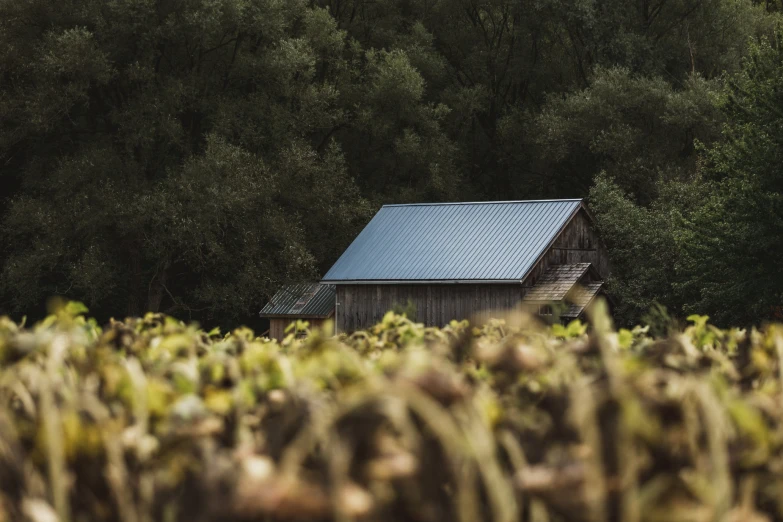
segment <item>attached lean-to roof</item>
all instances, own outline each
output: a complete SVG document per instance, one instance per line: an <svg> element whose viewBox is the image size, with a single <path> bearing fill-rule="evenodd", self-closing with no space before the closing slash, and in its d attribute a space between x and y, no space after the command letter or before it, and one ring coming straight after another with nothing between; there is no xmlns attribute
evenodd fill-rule
<svg viewBox="0 0 783 522"><path fill-rule="evenodd" d="M552 266L538 279L533 287L524 296L525 303L540 304L558 302L566 303L567 307L560 316L566 319L574 319L579 317L598 294L603 286L603 281L592 281L585 284L583 278L588 271L592 269L594 277L597 273L590 263L572 263Z"/></svg>
<svg viewBox="0 0 783 522"><path fill-rule="evenodd" d="M571 264L556 265L551 267L536 281L534 286L525 295L524 300L530 302L543 302L562 301L575 285L590 268L591 263L575 263Z"/></svg>
<svg viewBox="0 0 783 522"><path fill-rule="evenodd" d="M580 199L556 200L464 203L385 205L374 217L323 278L322 282L335 284L380 283L521 282L570 219L583 206Z"/></svg>
<svg viewBox="0 0 783 522"><path fill-rule="evenodd" d="M572 302L567 310L561 314L561 318L571 319L575 319L579 317L598 294L603 286L604 282L594 282L576 288L571 298Z"/></svg>
<svg viewBox="0 0 783 522"><path fill-rule="evenodd" d="M259 315L263 317L284 317L325 318L331 316L334 312L336 296L335 286L331 285L315 283L304 283L287 285L280 289L263 308Z"/></svg>

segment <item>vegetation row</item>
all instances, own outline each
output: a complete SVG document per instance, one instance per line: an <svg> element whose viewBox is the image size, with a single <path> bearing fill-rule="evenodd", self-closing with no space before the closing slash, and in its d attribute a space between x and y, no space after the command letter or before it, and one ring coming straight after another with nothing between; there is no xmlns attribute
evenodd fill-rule
<svg viewBox="0 0 783 522"><path fill-rule="evenodd" d="M590 325L546 326L516 312L481 326L457 321L441 329L425 327L391 312L373 329L335 337L321 330L275 342L242 328L225 335L155 313L99 326L72 302L32 327L0 318L0 520L121 522L270 520L487 521L783 521L783 421L783 329L773 326L760 330L722 330L709 325L706 317L692 316L691 325L664 338L652 338L645 328L614 331L607 316L597 309Z"/></svg>

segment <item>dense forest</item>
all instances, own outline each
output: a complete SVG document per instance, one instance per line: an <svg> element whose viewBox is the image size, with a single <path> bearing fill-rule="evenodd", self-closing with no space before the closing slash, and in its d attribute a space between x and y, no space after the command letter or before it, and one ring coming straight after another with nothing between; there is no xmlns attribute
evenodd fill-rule
<svg viewBox="0 0 783 522"><path fill-rule="evenodd" d="M625 324L658 315L708 314L719 323L745 324L774 318L783 311L783 54L778 1L723 0L0 0L0 313L39 315L48 296L83 300L100 319L157 311L225 326L252 321L264 300L284 282L321 276L381 204L400 202L587 197L614 263L610 289L617 300L617 321Z"/></svg>

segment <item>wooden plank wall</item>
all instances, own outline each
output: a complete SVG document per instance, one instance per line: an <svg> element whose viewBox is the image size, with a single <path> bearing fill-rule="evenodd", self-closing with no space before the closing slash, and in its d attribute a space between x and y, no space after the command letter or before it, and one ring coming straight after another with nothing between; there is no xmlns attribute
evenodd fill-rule
<svg viewBox="0 0 783 522"><path fill-rule="evenodd" d="M525 288L518 284L497 284L477 285L473 284L395 285L337 285L336 328L341 332L364 329L380 322L386 312L398 306L405 308L409 299L416 311L414 319L430 326L442 326L455 319L459 320L469 318L479 312L489 310L511 309L520 303Z"/></svg>
<svg viewBox="0 0 783 522"><path fill-rule="evenodd" d="M282 340L286 335L285 330L290 324L296 320L296 318L270 318L270 327L268 337L271 339ZM309 322L311 329L319 327L324 323L324 319L302 319Z"/></svg>
<svg viewBox="0 0 783 522"><path fill-rule="evenodd" d="M585 262L591 262L604 281L608 276L610 271L608 254L596 234L589 219L584 211L580 210L570 223L563 230L547 253L543 256L532 270L524 282L524 286L529 288L534 285L537 279L552 265Z"/></svg>
<svg viewBox="0 0 783 522"><path fill-rule="evenodd" d="M284 336L284 332L285 328L292 322L287 319L274 318L270 318L270 322L269 337L271 339L281 340Z"/></svg>

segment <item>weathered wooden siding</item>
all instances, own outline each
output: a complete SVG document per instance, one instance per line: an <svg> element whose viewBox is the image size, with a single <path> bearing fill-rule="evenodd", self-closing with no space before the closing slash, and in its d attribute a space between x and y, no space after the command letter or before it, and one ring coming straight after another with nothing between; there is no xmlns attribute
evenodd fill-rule
<svg viewBox="0 0 783 522"><path fill-rule="evenodd" d="M271 339L282 340L285 336L285 330L290 324L296 320L295 318L270 318L270 327L268 337ZM324 319L311 319L307 318L302 320L304 320L309 322L311 328L321 327L324 322Z"/></svg>
<svg viewBox="0 0 783 522"><path fill-rule="evenodd" d="M602 279L608 277L610 269L607 252L595 232L589 218L584 210L580 210L558 236L552 246L537 263L528 275L524 282L525 288L534 285L538 278L552 265L585 262L591 262Z"/></svg>
<svg viewBox="0 0 783 522"><path fill-rule="evenodd" d="M384 285L338 285L335 317L337 330L341 332L363 329L378 323L386 312L398 306L404 309L410 301L416 311L415 320L430 326L442 326L454 319L459 320L469 318L481 311L509 309L518 305L523 296L524 288L519 284L489 284L485 285L467 284L436 284L400 285L386 284Z"/></svg>
<svg viewBox="0 0 783 522"><path fill-rule="evenodd" d="M285 329L290 322L288 319L270 318L270 327L268 335L270 339L275 339L279 340L283 338Z"/></svg>

